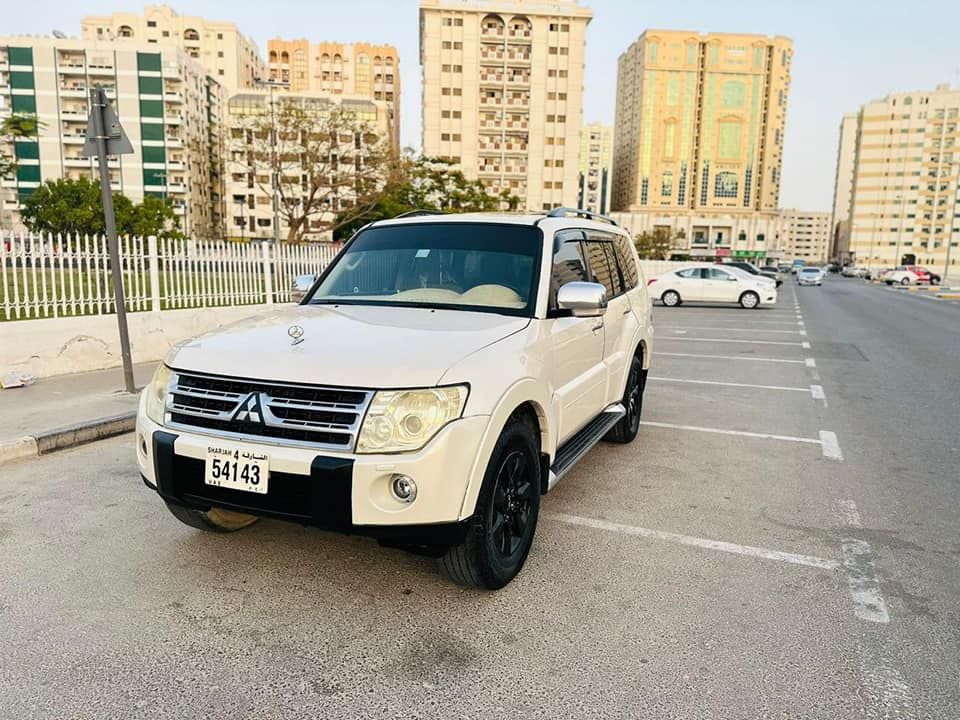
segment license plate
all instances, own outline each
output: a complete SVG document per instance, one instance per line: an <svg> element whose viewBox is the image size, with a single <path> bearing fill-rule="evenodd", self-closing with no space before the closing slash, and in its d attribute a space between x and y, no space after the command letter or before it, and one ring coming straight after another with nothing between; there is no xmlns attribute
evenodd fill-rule
<svg viewBox="0 0 960 720"><path fill-rule="evenodd" d="M254 452L237 447L231 448L227 447L207 446L205 469L205 483L209 485L262 494L268 493L269 467L269 459L266 454Z"/></svg>

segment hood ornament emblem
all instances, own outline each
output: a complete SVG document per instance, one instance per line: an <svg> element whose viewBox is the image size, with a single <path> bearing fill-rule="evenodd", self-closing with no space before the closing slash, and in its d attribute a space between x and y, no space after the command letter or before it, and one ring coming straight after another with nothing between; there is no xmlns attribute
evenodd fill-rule
<svg viewBox="0 0 960 720"><path fill-rule="evenodd" d="M304 329L298 325L292 325L288 328L287 333L292 340L292 345L297 345L304 341Z"/></svg>

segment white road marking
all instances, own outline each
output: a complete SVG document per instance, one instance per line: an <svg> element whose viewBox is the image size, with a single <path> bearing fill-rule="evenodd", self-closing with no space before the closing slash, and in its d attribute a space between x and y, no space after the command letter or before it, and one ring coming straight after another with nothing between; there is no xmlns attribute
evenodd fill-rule
<svg viewBox="0 0 960 720"><path fill-rule="evenodd" d="M812 344L808 341L804 341L802 342L801 343L801 347L804 349L810 349Z"/></svg>
<svg viewBox="0 0 960 720"><path fill-rule="evenodd" d="M813 399L818 400L825 400L825 394L822 385L811 385L809 389L811 393Z"/></svg>
<svg viewBox="0 0 960 720"><path fill-rule="evenodd" d="M870 708L866 717L902 720L914 720L919 717L912 689L894 665L894 661L887 652L870 647L862 637L857 640L859 668L861 677L862 693Z"/></svg>
<svg viewBox="0 0 960 720"><path fill-rule="evenodd" d="M714 428L647 421L641 421L641 424L654 427L720 434L765 439L769 439L811 444L821 444L821 439L772 434Z"/></svg>
<svg viewBox="0 0 960 720"><path fill-rule="evenodd" d="M807 334L806 330L801 330L799 331L798 331L801 336L806 337L807 335Z"/></svg>
<svg viewBox="0 0 960 720"><path fill-rule="evenodd" d="M737 356L716 355L710 354L684 353L659 352L655 352L653 354L659 356L698 358L736 360L784 363L791 364L803 364L805 361L788 359L772 358Z"/></svg>
<svg viewBox="0 0 960 720"><path fill-rule="evenodd" d="M713 342L728 343L753 344L781 345L799 347L802 343L792 342L761 340L728 339L724 338L698 338L684 337L682 338L661 338L662 340L671 341Z"/></svg>
<svg viewBox="0 0 960 720"><path fill-rule="evenodd" d="M812 388L800 387L777 386L771 385L753 384L730 382L713 381L650 376L648 379L657 381L711 385L763 389L788 391L811 392Z"/></svg>
<svg viewBox="0 0 960 720"><path fill-rule="evenodd" d="M811 358L806 358L804 362L805 362L806 366L812 368L816 367L815 359Z"/></svg>
<svg viewBox="0 0 960 720"><path fill-rule="evenodd" d="M889 614L880 587L869 544L865 541L853 538L844 538L842 544L843 565L847 573L849 586L856 616L865 621L885 624L889 622ZM852 498L835 501L835 511L845 525L857 530L862 527L860 514Z"/></svg>
<svg viewBox="0 0 960 720"><path fill-rule="evenodd" d="M822 451L825 458L842 461L843 457L836 434L832 431L820 430L819 435Z"/></svg>
<svg viewBox="0 0 960 720"><path fill-rule="evenodd" d="M743 545L628 525L598 519L588 518L560 513L546 513L547 516L566 524L618 533L623 535L661 540L678 544L758 558L784 562L827 570L834 570L840 568L840 563L834 560Z"/></svg>
<svg viewBox="0 0 960 720"><path fill-rule="evenodd" d="M685 330L674 330L672 332L686 334L686 330L710 330L736 332L755 332L766 333L789 334L805 334L804 330L791 330L769 329L755 328L749 327L745 328L706 326L685 326ZM676 326L658 324L656 329L664 329L662 328L672 329Z"/></svg>

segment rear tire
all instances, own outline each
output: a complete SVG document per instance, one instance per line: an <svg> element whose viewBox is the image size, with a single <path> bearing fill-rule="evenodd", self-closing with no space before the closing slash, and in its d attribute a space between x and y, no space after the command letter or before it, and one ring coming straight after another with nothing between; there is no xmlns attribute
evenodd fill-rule
<svg viewBox="0 0 960 720"><path fill-rule="evenodd" d="M495 446L486 470L479 498L463 543L449 548L439 561L441 569L453 581L462 585L493 590L504 587L520 572L531 548L540 508L541 484L538 437L529 423L520 418L511 418Z"/></svg>
<svg viewBox="0 0 960 720"><path fill-rule="evenodd" d="M661 297L661 301L665 307L675 307L681 303L681 299L678 293L673 290L667 290Z"/></svg>
<svg viewBox="0 0 960 720"><path fill-rule="evenodd" d="M642 361L640 357L634 356L632 360L622 402L627 414L603 437L606 441L624 444L632 442L638 434L647 372L642 366Z"/></svg>
<svg viewBox="0 0 960 720"><path fill-rule="evenodd" d="M759 306L760 300L759 295L753 291L745 291L740 297L739 302L742 307L746 309L753 309Z"/></svg>
<svg viewBox="0 0 960 720"><path fill-rule="evenodd" d="M168 510L179 520L189 526L206 531L224 533L234 532L247 527L258 520L256 516L244 514L218 508L212 508L208 511L202 511L167 503Z"/></svg>
<svg viewBox="0 0 960 720"><path fill-rule="evenodd" d="M905 277L901 279L900 283L905 286L910 284L910 282L909 278Z"/></svg>

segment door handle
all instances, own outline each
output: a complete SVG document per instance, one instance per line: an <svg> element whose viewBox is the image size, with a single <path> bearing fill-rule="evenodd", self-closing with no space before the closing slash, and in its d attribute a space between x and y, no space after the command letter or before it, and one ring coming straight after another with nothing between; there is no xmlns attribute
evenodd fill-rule
<svg viewBox="0 0 960 720"><path fill-rule="evenodd" d="M592 332L595 333L599 332L604 326L604 324L602 320L601 320L591 328Z"/></svg>
<svg viewBox="0 0 960 720"><path fill-rule="evenodd" d="M632 308L628 307L628 308L624 310L622 314L625 315L631 314Z"/></svg>

